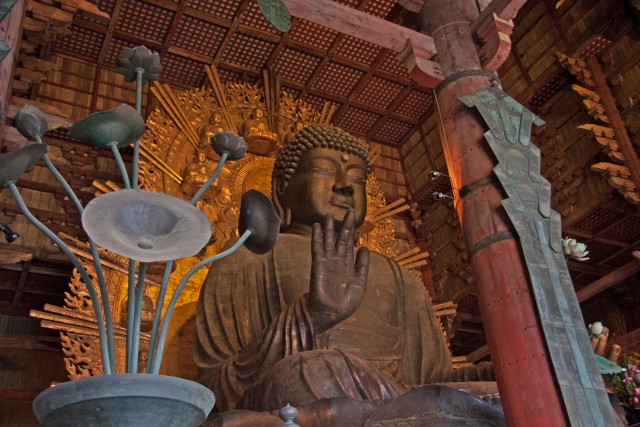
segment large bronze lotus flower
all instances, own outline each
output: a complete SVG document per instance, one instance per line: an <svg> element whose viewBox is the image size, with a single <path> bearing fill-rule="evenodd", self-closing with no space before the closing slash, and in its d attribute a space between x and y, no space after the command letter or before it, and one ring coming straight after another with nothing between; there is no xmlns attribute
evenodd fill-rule
<svg viewBox="0 0 640 427"><path fill-rule="evenodd" d="M139 46L134 48L124 48L116 62L117 66L117 72L125 76L125 82L131 82L136 80L136 69L141 69L144 71L142 75L143 83L148 80L158 80L159 74L162 70L159 54L151 51L144 46Z"/></svg>
<svg viewBox="0 0 640 427"><path fill-rule="evenodd" d="M181 199L161 193L133 189L118 191L101 195L92 200L86 207L82 215L82 225L89 236L99 245L120 255L143 262L166 261L196 255L207 243L211 235L211 225L203 212Z"/></svg>
<svg viewBox="0 0 640 427"><path fill-rule="evenodd" d="M6 154L0 154L0 188L6 187L10 183L16 182L27 169L38 161L47 151L47 144L31 144Z"/></svg>
<svg viewBox="0 0 640 427"><path fill-rule="evenodd" d="M33 140L45 134L48 129L48 123L43 113L36 107L29 105L25 105L20 108L16 114L14 121L15 126L20 133L25 137Z"/></svg>
<svg viewBox="0 0 640 427"><path fill-rule="evenodd" d="M229 130L224 132L217 132L211 139L211 146L217 154L221 156L224 152L228 153L228 160L238 160L246 155L247 147L243 138L238 136Z"/></svg>
<svg viewBox="0 0 640 427"><path fill-rule="evenodd" d="M271 202L262 192L255 190L249 190L242 195L241 202L239 222L239 231L241 236L247 230L251 230L252 234L244 244L249 250L257 254L264 254L271 250L275 245L277 241L280 225L280 220Z"/></svg>
<svg viewBox="0 0 640 427"><path fill-rule="evenodd" d="M117 147L120 148L131 144L138 140L143 134L145 130L145 124L144 120L138 112L133 108L126 104L123 104L113 109L95 113L89 115L79 122L75 123L69 130L69 136L95 146L106 148L112 142L116 142Z"/></svg>

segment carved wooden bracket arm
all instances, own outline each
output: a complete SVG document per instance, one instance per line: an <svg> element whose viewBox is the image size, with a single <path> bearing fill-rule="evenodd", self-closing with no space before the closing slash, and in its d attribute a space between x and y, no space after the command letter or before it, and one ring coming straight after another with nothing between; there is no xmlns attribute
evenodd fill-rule
<svg viewBox="0 0 640 427"><path fill-rule="evenodd" d="M419 83L434 89L443 78L440 72L440 65L430 59L436 55L435 43L430 36L393 23L358 10L329 0L283 0L291 15L317 24L391 50L399 54L400 61L407 66L412 77Z"/></svg>
<svg viewBox="0 0 640 427"><path fill-rule="evenodd" d="M494 13L492 20L487 20L483 26L478 29L477 35L484 43L478 52L483 69L489 71L495 71L505 62L509 55L511 48L511 42L510 37L514 27L512 19L504 20Z"/></svg>

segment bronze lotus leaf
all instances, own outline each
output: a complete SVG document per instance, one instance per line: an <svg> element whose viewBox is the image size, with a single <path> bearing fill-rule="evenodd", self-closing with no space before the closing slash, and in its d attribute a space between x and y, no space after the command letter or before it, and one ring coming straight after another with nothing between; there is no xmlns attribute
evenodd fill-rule
<svg viewBox="0 0 640 427"><path fill-rule="evenodd" d="M16 114L14 121L15 126L20 133L27 138L32 139L32 140L45 134L48 130L48 123L46 118L42 112L36 107L29 105L25 105L20 108Z"/></svg>
<svg viewBox="0 0 640 427"><path fill-rule="evenodd" d="M87 204L82 215L82 225L88 235L99 245L117 254L143 262L165 261L196 255L207 243L211 235L211 226L207 217L203 212L183 200L166 194L134 189L126 189L98 196Z"/></svg>
<svg viewBox="0 0 640 427"><path fill-rule="evenodd" d="M113 109L91 114L79 122L75 123L69 130L69 136L92 145L104 148L108 147L108 144L115 141L118 148L132 144L142 136L145 130L145 124L144 120L136 110L127 104L123 104Z"/></svg>
<svg viewBox="0 0 640 427"><path fill-rule="evenodd" d="M47 151L48 146L45 144L31 144L6 154L0 154L0 188L4 188L10 183L17 181L20 177L27 169L38 161Z"/></svg>
<svg viewBox="0 0 640 427"><path fill-rule="evenodd" d="M228 160L237 160L241 158L246 154L247 148L243 137L240 137L230 131L226 131L224 132L217 132L211 139L211 146L218 155L222 155L225 151L229 155Z"/></svg>
<svg viewBox="0 0 640 427"><path fill-rule="evenodd" d="M271 250L275 245L277 241L280 227L280 220L270 200L261 192L257 190L249 190L242 195L241 202L239 222L239 231L241 235L247 230L252 230L251 236L245 241L244 245L252 252L258 254L264 254Z"/></svg>
<svg viewBox="0 0 640 427"><path fill-rule="evenodd" d="M117 72L125 76L125 81L131 82L136 80L136 69L141 69L145 71L142 76L143 82L150 80L158 80L159 74L162 70L159 54L151 51L144 46L139 46L134 48L124 48L120 55L116 60Z"/></svg>

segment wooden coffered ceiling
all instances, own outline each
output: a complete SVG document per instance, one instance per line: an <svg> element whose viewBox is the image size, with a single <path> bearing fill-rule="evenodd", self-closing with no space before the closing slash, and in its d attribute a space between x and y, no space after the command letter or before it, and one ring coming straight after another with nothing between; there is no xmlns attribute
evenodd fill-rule
<svg viewBox="0 0 640 427"><path fill-rule="evenodd" d="M115 69L115 61L124 47L143 45L160 53L163 66L161 81L179 87L196 87L206 83L205 64L216 64L223 81L256 80L265 68L281 77L283 89L319 108L328 101L337 107L333 123L352 133L386 145L397 146L410 136L424 120L432 105L433 99L428 89L420 87L410 79L405 69L391 51L294 17L291 28L287 33L278 32L262 15L255 0L179 0L99 0L94 2L101 10L111 15L111 21L107 23L95 19L76 17L71 28L71 36L59 39L52 52L83 60L105 69ZM344 4L379 17L388 17L395 4L395 0L339 0Z"/></svg>
<svg viewBox="0 0 640 427"><path fill-rule="evenodd" d="M319 108L327 101L335 105L334 124L377 143L400 149L397 166L376 165L380 174L403 175L402 181L389 180L388 185L402 186L406 177L407 191L429 216L424 228L433 236L429 248L435 281L446 283L442 298L458 303L456 332L451 345L457 355L466 354L486 343L464 246L457 236L462 236L454 207L443 202L432 203L429 196L435 191L451 193L448 181L429 181L424 177L429 168L446 171L435 119L431 91L414 83L391 51L294 17L290 32L282 34L264 19L254 0L94 0L94 4L112 17L110 21L76 15L66 35L40 51L40 58L68 58L85 64L96 72L70 75L95 80L79 89L53 79L40 94L36 83L24 96L55 104L57 93L82 114L110 107L99 104L104 100L121 103L123 87L105 77L103 71L116 69L115 62L123 48L144 45L160 53L164 68L160 80L179 89L207 84L204 64L216 64L222 81L258 81L264 68L281 77L283 89ZM550 52L553 47L572 54L578 52L584 40L605 30L624 32L619 22L606 17L606 4L622 5L627 0L600 2L585 0L566 1L559 11L552 0L529 0L517 17L511 56L499 72L505 90L547 120L547 130L534 137L543 154L542 172L553 184L554 208L564 214L564 233L588 245L590 260L584 263L568 262L575 288L584 295L594 286L609 290L582 304L602 321L607 313L594 301L603 296L620 307L639 281L640 261L633 258L633 250L640 250L640 218L636 207L627 203L599 177L592 176L588 169L602 154L591 136L575 128L591 120L569 87L574 78L557 63ZM71 268L64 262L43 265L36 259L21 270L0 268L0 281L17 284L0 289L0 306L9 307L9 312L22 312L46 292L38 294L39 275L49 272L60 293L67 287L63 273ZM51 134L61 144L63 157L70 162L87 161L78 167L63 166L63 172L71 176L79 187L88 187L92 178L117 179L95 169L89 177L82 170L98 155L92 148L82 154L61 129ZM624 93L640 94L640 82L630 70L638 65L637 44L625 51L609 48L609 68L626 77ZM343 4L380 17L407 24L412 16L398 7L395 0L335 0ZM38 213L57 229L73 235L78 218L42 211ZM620 311L628 323L617 332L625 333L640 326L640 316L632 313L639 298ZM24 182L33 190L48 191L40 181ZM635 145L640 145L640 126L631 133ZM609 40L622 45L624 38L617 34ZM15 217L12 204L0 205ZM65 89L78 89L70 96L61 94ZM56 199L59 206L65 205L60 195Z"/></svg>

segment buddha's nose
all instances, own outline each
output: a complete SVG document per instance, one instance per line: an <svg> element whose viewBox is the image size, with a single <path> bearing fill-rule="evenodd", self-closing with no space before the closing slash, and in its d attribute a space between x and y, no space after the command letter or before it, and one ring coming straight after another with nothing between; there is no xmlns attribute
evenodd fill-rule
<svg viewBox="0 0 640 427"><path fill-rule="evenodd" d="M338 194L345 196L350 197L354 195L354 189L346 173L340 171L336 176L336 181L333 186L333 191Z"/></svg>

